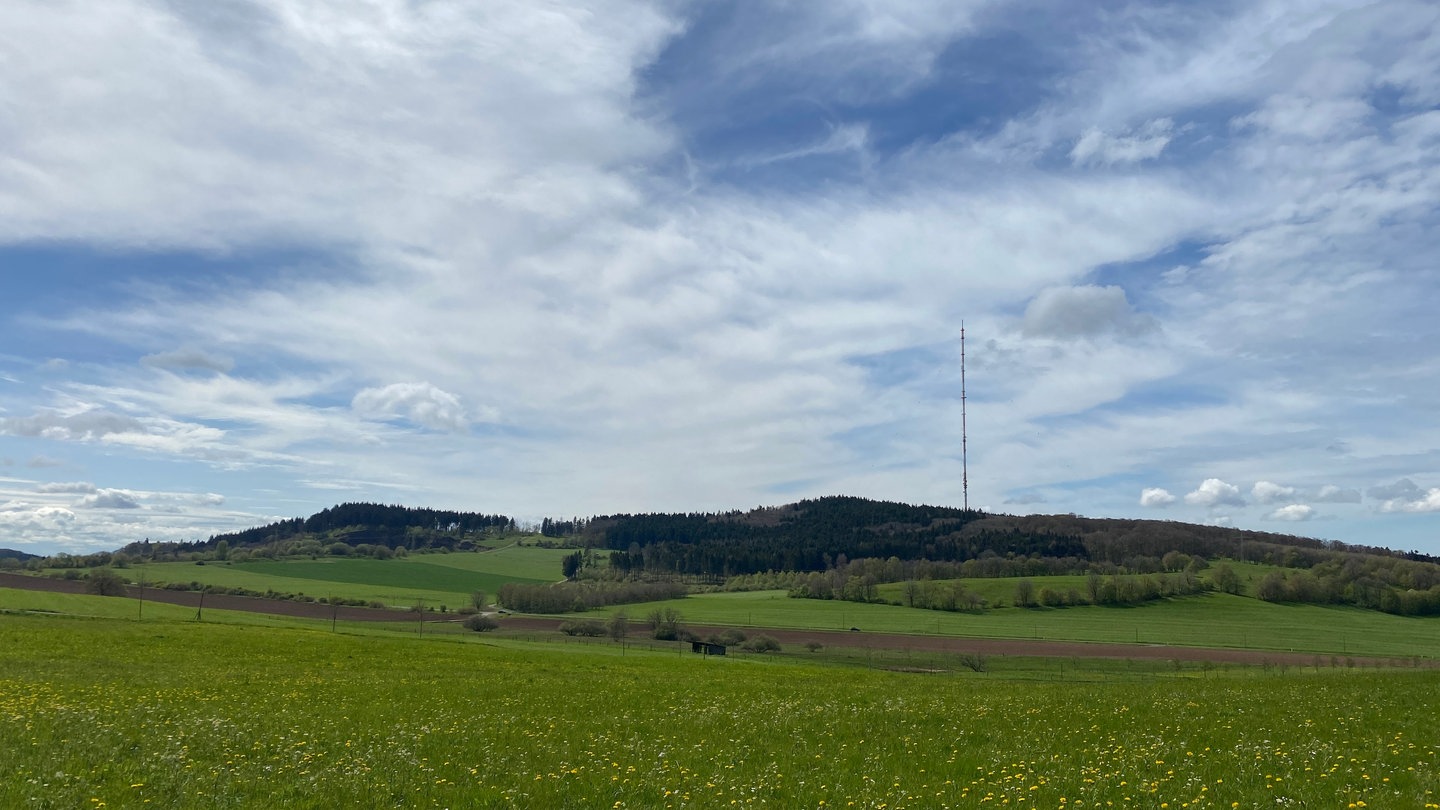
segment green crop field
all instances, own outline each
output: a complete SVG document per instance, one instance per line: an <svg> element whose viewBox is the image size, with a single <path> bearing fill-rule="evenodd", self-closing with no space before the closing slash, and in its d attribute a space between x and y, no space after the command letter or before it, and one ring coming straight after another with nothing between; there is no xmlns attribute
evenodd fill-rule
<svg viewBox="0 0 1440 810"><path fill-rule="evenodd" d="M1440 776L1432 713L1414 710L1440 700L1440 673L1432 671L1246 671L1218 676L1153 676L1139 682L1021 683L979 674L916 674L810 665L794 659L716 659L635 651L621 657L613 645L519 646L475 635L431 640L209 623L0 614L0 806L20 808L257 807L940 807L1437 807Z"/></svg>
<svg viewBox="0 0 1440 810"><path fill-rule="evenodd" d="M818 629L971 637L1130 643L1287 651L1321 655L1440 658L1440 618L1398 616L1348 607L1267 603L1251 597L1214 593L1161 600L1132 607L1000 608L976 613L932 611L887 604L788 598L784 591L702 593L666 602L633 604L576 616L605 616L622 610L637 619L656 609L676 608L688 624L759 628ZM138 565L122 572L132 581L189 582L322 597L332 596L410 607L422 601L431 609L464 607L472 591L483 590L492 597L504 582L556 582L565 550L514 545L486 552L420 554L393 560L336 557L235 563L166 563ZM1012 599L1017 578L964 580L965 586L994 602ZM1039 588L1084 589L1084 577L1029 577ZM1253 581L1272 567L1232 562L1242 580ZM882 598L903 600L903 582L880 586Z"/></svg>
<svg viewBox="0 0 1440 810"><path fill-rule="evenodd" d="M558 581L565 550L513 545L491 551L421 554L391 560L339 557L325 557L316 559L254 560L239 563L211 562L201 565L180 562L139 564L121 572L127 579L152 583L178 582L245 588L256 592L301 593L319 597L331 596L382 602L392 605L412 605L422 600L431 605L446 604L453 608L465 605L471 592L482 589L492 596L506 582L538 583Z"/></svg>
<svg viewBox="0 0 1440 810"><path fill-rule="evenodd" d="M837 630L856 627L869 632L932 634L976 638L1020 638L1278 650L1333 655L1362 655L1440 658L1440 619L1397 616L1349 607L1274 604L1247 597L1213 594L1168 599L1135 607L1008 608L980 613L951 613L890 605L788 598L783 590L699 594L676 600L606 609L607 615L624 610L634 619L656 609L675 608L686 623L742 627L812 628Z"/></svg>
<svg viewBox="0 0 1440 810"><path fill-rule="evenodd" d="M93 618L107 618L168 621L195 619L196 608L122 598L0 588L0 611L66 615ZM235 613L228 617L228 621L247 621L275 625L293 624L292 620L288 620L261 614ZM212 618L219 614L215 611Z"/></svg>

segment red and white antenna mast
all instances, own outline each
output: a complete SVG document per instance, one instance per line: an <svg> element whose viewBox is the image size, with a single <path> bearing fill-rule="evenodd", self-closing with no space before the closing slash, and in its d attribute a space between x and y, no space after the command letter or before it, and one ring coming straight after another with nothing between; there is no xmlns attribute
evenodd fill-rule
<svg viewBox="0 0 1440 810"><path fill-rule="evenodd" d="M965 331L962 319L960 334L961 360L961 376L962 388L961 392L962 412L962 488L964 509L968 512L968 449L965 374Z"/></svg>

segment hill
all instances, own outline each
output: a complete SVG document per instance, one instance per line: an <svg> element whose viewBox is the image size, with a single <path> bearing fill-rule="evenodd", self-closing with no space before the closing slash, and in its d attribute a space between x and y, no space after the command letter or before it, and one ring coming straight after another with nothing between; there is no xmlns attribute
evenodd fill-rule
<svg viewBox="0 0 1440 810"><path fill-rule="evenodd" d="M400 550L467 550L483 546L483 538L517 529L514 519L508 516L367 503L345 503L321 511L307 518L295 518L241 531L213 536L207 541L191 543L153 543L148 540L123 547L119 552L141 559L175 559L184 555L245 550L267 557L357 552L364 555L385 558Z"/></svg>
<svg viewBox="0 0 1440 810"><path fill-rule="evenodd" d="M22 551L8 548L0 548L0 560L14 560L22 563L34 559L38 559L37 555L30 554Z"/></svg>
<svg viewBox="0 0 1440 810"><path fill-rule="evenodd" d="M944 507L911 505L849 497L826 497L775 508L761 508L747 512L625 515L592 518L582 529L588 543L613 550L610 565L625 570L726 576L774 571L821 571L835 566L843 558L890 558L937 561L1044 559L1107 564L1145 570L1153 558L1155 571L1167 553L1265 562L1288 567L1311 567L1341 552L1433 562L1428 556L1287 535L1166 521L1086 518L1073 515L1008 516ZM996 562L990 576L1002 575L1003 562Z"/></svg>
<svg viewBox="0 0 1440 810"><path fill-rule="evenodd" d="M1353 605L1408 615L1440 615L1440 567L1428 555L1282 534L1166 521L1092 518L1069 515L1000 515L971 510L834 496L742 512L618 515L543 521L544 544L586 548L566 557L560 571L569 580L676 580L710 586L783 588L794 595L867 601L878 598L875 586L887 583L1084 574L1089 604L1126 604L1217 589L1235 593L1246 591L1266 601ZM135 543L117 552L67 560L71 567L154 561L244 560L289 557L405 556L414 551L480 550L512 542L517 522L506 516L349 502L314 514L192 543ZM1258 563L1275 568L1256 583L1239 583L1224 565L1201 577L1213 559ZM973 601L953 588L937 598L939 605L960 608ZM1036 594L1042 604L1074 604L1078 599L1067 590L1059 595ZM920 604L925 588L907 590L906 600ZM747 577L766 581L728 582Z"/></svg>

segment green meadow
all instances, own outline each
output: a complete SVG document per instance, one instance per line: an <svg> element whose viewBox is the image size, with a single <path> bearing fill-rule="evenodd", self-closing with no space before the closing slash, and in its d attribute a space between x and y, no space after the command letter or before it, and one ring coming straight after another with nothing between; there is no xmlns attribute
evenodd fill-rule
<svg viewBox="0 0 1440 810"><path fill-rule="evenodd" d="M945 612L889 605L789 598L782 590L691 595L681 599L606 609L608 615L624 610L632 618L642 618L657 607L679 610L685 623L721 626L845 630L855 626L863 632L926 634L976 638L1013 638L1276 650L1321 654L1440 658L1440 622L1433 618L1404 617L1348 607L1274 604L1247 597L1216 593L1163 600L1133 607L1005 608L977 613Z"/></svg>
<svg viewBox="0 0 1440 810"><path fill-rule="evenodd" d="M1440 621L1433 617L1407 617L1342 606L1275 604L1244 596L1216 593L1170 598L1133 606L1003 607L977 612L943 612L889 604L789 598L784 590L700 593L672 601L626 605L565 617L600 618L622 611L637 620L658 609L678 609L685 624L747 628L818 629L953 636L963 638L1007 638L1273 650L1321 655L1440 659ZM542 583L558 581L561 560L568 550L512 545L490 551L420 554L389 560L331 557L225 563L154 563L134 566L121 572L132 581L196 583L322 597L343 597L403 607L423 602L428 608L454 610L468 605L472 591L483 590L492 598L505 582ZM966 579L964 585L994 604L1011 602L1018 578ZM1084 577L1029 577L1035 587L1084 590ZM1249 563L1231 563L1243 582L1252 582L1273 568ZM882 598L903 602L903 582L879 586Z"/></svg>
<svg viewBox="0 0 1440 810"><path fill-rule="evenodd" d="M1440 781L1432 713L1414 710L1440 700L1440 672L1421 670L1188 671L1119 681L1037 682L969 672L914 673L810 663L801 656L715 659L615 645L526 644L474 634L427 637L194 621L157 614L145 620L0 614L0 806L20 808L256 807L634 807L1137 807L1436 807ZM133 600L69 597L129 605Z"/></svg>
<svg viewBox="0 0 1440 810"><path fill-rule="evenodd" d="M382 602L394 606L407 606L422 601L433 607L445 603L451 610L468 604L471 592L481 590L492 596L506 582L537 583L553 582L560 578L561 562L567 550L512 545L490 551L418 554L384 561L368 558L330 557L234 562L172 562L137 564L121 572L128 580L152 583L188 583L243 588L262 593L269 591Z"/></svg>

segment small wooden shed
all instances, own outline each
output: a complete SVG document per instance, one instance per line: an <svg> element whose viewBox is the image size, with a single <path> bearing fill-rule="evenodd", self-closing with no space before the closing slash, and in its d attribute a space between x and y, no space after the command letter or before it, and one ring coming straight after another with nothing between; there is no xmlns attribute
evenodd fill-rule
<svg viewBox="0 0 1440 810"><path fill-rule="evenodd" d="M692 642L692 652L699 654L723 656L726 655L726 645L698 640Z"/></svg>

